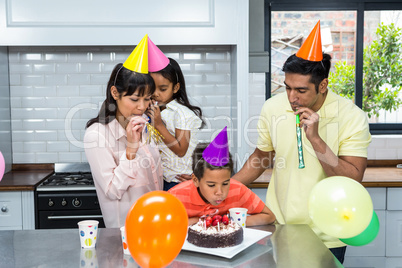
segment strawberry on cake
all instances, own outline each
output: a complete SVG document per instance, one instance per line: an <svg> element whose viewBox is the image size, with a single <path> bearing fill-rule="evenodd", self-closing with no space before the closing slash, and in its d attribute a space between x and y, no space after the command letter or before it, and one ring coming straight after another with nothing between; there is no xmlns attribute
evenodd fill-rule
<svg viewBox="0 0 402 268"><path fill-rule="evenodd" d="M188 242L200 247L213 248L219 248L230 247L241 244L243 240L243 228L236 223L230 220L227 215L214 215L213 217L209 216L201 218L197 223L189 227L188 232L187 238Z"/></svg>

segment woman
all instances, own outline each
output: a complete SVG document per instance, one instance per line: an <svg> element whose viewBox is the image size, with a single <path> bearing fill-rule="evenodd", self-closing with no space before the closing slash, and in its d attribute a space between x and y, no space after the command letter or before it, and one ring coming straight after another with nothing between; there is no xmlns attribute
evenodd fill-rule
<svg viewBox="0 0 402 268"><path fill-rule="evenodd" d="M128 69L121 64L117 64L112 73L107 86L106 99L103 103L98 116L88 121L84 140L86 156L91 167L91 171L93 175L97 193L105 223L107 228L115 228L124 226L127 213L138 198L145 193L155 190L163 190L162 171L159 152L155 142L147 143L148 133L145 126L147 122L144 118L148 118L144 115L151 102L151 97L155 90L155 85L152 77L148 74L137 73Z"/></svg>

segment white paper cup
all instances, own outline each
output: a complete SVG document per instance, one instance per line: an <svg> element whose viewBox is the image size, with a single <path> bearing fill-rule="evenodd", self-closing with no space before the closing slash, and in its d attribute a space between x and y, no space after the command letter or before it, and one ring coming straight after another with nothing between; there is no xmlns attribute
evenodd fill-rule
<svg viewBox="0 0 402 268"><path fill-rule="evenodd" d="M95 220L86 220L78 222L79 230L79 234L80 238L81 248L94 248L96 245L98 229L98 226L99 222Z"/></svg>
<svg viewBox="0 0 402 268"><path fill-rule="evenodd" d="M83 248L82 250L81 248L80 259L80 266L78 267L89 267L93 268L94 267L98 267L98 262L97 258L96 249L94 248Z"/></svg>
<svg viewBox="0 0 402 268"><path fill-rule="evenodd" d="M137 268L139 267L131 255L123 254L123 262L122 267L127 268Z"/></svg>
<svg viewBox="0 0 402 268"><path fill-rule="evenodd" d="M122 243L124 254L131 255L130 251L129 251L127 242L126 237L125 226L124 226L120 228L121 232Z"/></svg>
<svg viewBox="0 0 402 268"><path fill-rule="evenodd" d="M230 208L229 211L231 220L235 222L244 228L246 227L247 211L249 210L245 208Z"/></svg>

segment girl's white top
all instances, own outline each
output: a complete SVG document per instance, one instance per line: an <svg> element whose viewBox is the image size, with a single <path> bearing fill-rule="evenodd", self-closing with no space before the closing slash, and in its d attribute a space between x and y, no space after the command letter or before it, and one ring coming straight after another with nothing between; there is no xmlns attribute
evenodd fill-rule
<svg viewBox="0 0 402 268"><path fill-rule="evenodd" d="M169 132L175 137L175 129L187 130L191 130L191 135L188 149L185 155L182 157L177 156L174 152L169 149L169 145L163 144L159 144L160 146L163 169L163 176L165 181L170 182L180 182L174 177L179 174L187 174L189 175L193 173L192 168L192 154L195 148L198 143L198 139L197 135L202 124L202 120L191 110L185 106L180 104L175 100L173 100L167 104L165 109L161 112L161 117Z"/></svg>

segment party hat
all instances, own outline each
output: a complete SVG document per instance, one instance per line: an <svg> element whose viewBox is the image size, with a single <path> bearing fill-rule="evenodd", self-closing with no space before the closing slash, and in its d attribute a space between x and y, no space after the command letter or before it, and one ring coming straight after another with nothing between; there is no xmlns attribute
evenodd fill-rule
<svg viewBox="0 0 402 268"><path fill-rule="evenodd" d="M227 127L225 127L215 138L207 147L203 152L202 156L208 163L214 166L222 166L226 165L229 161L229 148L228 144Z"/></svg>
<svg viewBox="0 0 402 268"><path fill-rule="evenodd" d="M132 71L139 73L148 73L148 35L145 35L126 60L123 65L126 68Z"/></svg>
<svg viewBox="0 0 402 268"><path fill-rule="evenodd" d="M296 54L297 57L310 61L314 61L317 62L322 60L323 59L322 50L321 35L320 26L320 21L318 21L318 22L313 29L299 50Z"/></svg>
<svg viewBox="0 0 402 268"><path fill-rule="evenodd" d="M148 38L148 66L149 72L156 72L161 70L166 67L169 63L169 60L157 46L152 42L150 38Z"/></svg>

